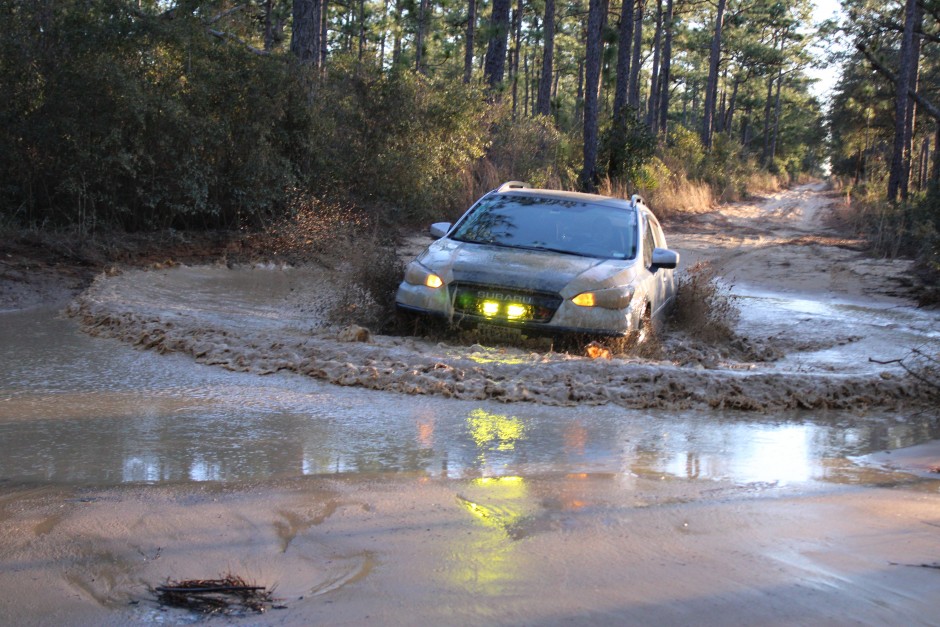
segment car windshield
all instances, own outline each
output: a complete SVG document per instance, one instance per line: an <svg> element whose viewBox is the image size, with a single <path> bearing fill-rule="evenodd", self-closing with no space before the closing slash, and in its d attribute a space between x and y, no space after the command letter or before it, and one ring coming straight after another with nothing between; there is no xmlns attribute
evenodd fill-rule
<svg viewBox="0 0 940 627"><path fill-rule="evenodd" d="M518 195L499 195L483 199L457 227L451 238L458 241L525 249L546 250L565 254L614 259L632 259L636 256L637 240L636 212L632 209L612 207L575 200Z"/></svg>

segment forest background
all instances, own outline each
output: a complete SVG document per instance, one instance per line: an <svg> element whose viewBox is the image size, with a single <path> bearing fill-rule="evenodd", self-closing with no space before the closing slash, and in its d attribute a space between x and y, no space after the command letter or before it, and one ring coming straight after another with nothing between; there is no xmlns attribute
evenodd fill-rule
<svg viewBox="0 0 940 627"><path fill-rule="evenodd" d="M736 199L830 172L851 208L852 226L869 237L877 254L917 256L925 276L940 271L939 158L940 0L845 0L841 19L814 24L809 0L247 0L0 0L0 230L68 230L85 239L107 231L208 230L276 230L289 220L329 234L339 225L370 226L374 232L456 217L481 194L507 180L626 196L640 192L662 217ZM822 63L842 68L827 111L813 92L809 71ZM837 52L825 52L833 40L842 43Z"/></svg>

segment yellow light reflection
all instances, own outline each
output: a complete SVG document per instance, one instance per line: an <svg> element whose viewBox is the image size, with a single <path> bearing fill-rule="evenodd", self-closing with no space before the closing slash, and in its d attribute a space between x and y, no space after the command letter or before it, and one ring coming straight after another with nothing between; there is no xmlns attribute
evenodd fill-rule
<svg viewBox="0 0 940 627"><path fill-rule="evenodd" d="M467 419L469 432L479 448L495 448L495 450L504 451L514 450L516 442L524 438L525 430L523 422L518 418L505 415L491 413L481 409L476 409L471 412Z"/></svg>
<svg viewBox="0 0 940 627"><path fill-rule="evenodd" d="M429 274L425 281L425 286L436 289L443 285L443 280L438 276L434 274Z"/></svg>
<svg viewBox="0 0 940 627"><path fill-rule="evenodd" d="M494 301L485 301L481 303L481 310L484 316L491 317L496 316L499 312L499 303Z"/></svg>
<svg viewBox="0 0 940 627"><path fill-rule="evenodd" d="M486 350L471 353L468 355L459 355L462 357L466 357L478 363L483 364L496 363L509 365L527 363L532 361L531 356L511 353L500 352L493 350Z"/></svg>
<svg viewBox="0 0 940 627"><path fill-rule="evenodd" d="M485 477L472 480L466 486L466 493L456 496L457 503L471 515L476 528L472 533L455 535L456 545L452 551L448 564L449 576L456 585L470 593L483 597L504 595L507 588L523 574L524 557L516 553L520 545L517 541L525 535L526 512L531 512L532 504L529 500L526 483L522 477L511 476L507 477Z"/></svg>

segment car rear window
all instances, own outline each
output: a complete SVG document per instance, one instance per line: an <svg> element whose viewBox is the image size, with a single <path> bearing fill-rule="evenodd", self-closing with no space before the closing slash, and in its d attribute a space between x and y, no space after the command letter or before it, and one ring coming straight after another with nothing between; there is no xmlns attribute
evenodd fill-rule
<svg viewBox="0 0 940 627"><path fill-rule="evenodd" d="M637 254L637 213L631 208L620 208L571 200L518 195L502 194L482 199L458 225L451 238L459 241L525 249L546 250L566 254L615 259L633 259Z"/></svg>

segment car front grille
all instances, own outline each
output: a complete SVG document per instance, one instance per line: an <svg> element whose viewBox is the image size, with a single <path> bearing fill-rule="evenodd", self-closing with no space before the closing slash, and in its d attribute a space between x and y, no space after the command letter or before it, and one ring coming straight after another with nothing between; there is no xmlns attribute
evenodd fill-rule
<svg viewBox="0 0 940 627"><path fill-rule="evenodd" d="M489 285L465 283L452 284L454 308L456 313L489 319L501 322L529 322L544 323L549 322L562 301L561 297L554 293L523 290Z"/></svg>

